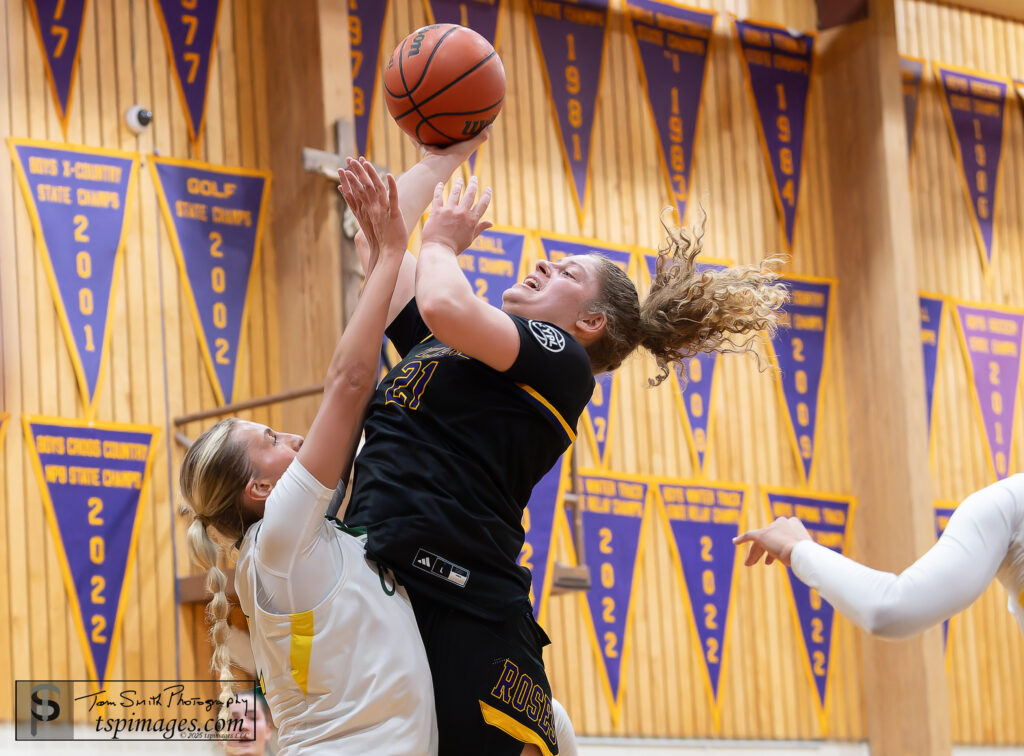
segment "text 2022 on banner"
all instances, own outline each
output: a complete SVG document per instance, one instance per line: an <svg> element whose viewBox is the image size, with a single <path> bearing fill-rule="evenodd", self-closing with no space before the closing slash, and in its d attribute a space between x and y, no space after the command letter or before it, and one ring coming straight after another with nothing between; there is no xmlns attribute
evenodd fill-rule
<svg viewBox="0 0 1024 756"><path fill-rule="evenodd" d="M729 617L736 573L734 566L738 554L732 540L740 533L747 490L743 485L668 480L657 483L666 530L672 534L672 547L682 584L689 599L694 629L703 661L709 697L716 729L720 728L721 712L719 693L725 659Z"/></svg>
<svg viewBox="0 0 1024 756"><path fill-rule="evenodd" d="M813 590L796 578L790 569L786 568L794 612L804 645L810 678L817 696L819 720L823 734L827 734L827 707L836 611ZM851 497L845 496L766 488L764 492L768 503L770 519L781 517L797 517L801 519L816 542L841 554L848 553L849 536L855 502Z"/></svg>
<svg viewBox="0 0 1024 756"><path fill-rule="evenodd" d="M101 684L109 678L113 653L119 634L126 590L141 517L141 508L160 430L153 426L118 424L24 415L24 429L72 609L73 621L79 632L89 676Z"/></svg>
<svg viewBox="0 0 1024 756"><path fill-rule="evenodd" d="M628 637L635 580L645 518L648 483L638 477L624 474L580 471L582 526L582 539L594 582L583 600L590 623L595 652L601 663L602 677L613 721L617 728L621 714L622 672L629 646Z"/></svg>

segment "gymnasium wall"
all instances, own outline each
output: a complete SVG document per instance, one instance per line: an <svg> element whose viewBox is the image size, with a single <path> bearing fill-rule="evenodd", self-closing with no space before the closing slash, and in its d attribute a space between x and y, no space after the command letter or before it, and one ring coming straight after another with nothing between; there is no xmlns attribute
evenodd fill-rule
<svg viewBox="0 0 1024 756"><path fill-rule="evenodd" d="M160 426L148 490L143 493L136 551L129 564L120 638L115 638L109 679L208 679L208 649L201 609L177 609L174 576L191 570L172 496L181 454L168 419L217 405L147 161L151 154L254 169L266 165L269 146L264 120L256 116L266 111L261 16L248 0L224 2L219 18L203 129L196 149L191 149L185 117L154 3L103 0L87 3L78 68L71 94L66 142L141 153L143 162L128 207L128 221L112 304L107 364L97 392L95 420ZM5 566L0 581L0 677L4 679L87 679L83 652L21 424L22 413L72 419L85 417L67 346L14 167L5 150L0 171L0 408L11 415L0 456L0 535ZM6 2L0 17L0 136L64 141L28 2ZM236 398L260 397L278 389L276 309L272 231L268 219L249 294L249 314L241 340ZM124 127L123 114L133 103L150 107L156 116L150 128L138 138ZM13 684L0 684L0 719L11 719ZM264 422L277 422L278 409L247 414ZM196 424L181 429L193 439L204 426Z"/></svg>
<svg viewBox="0 0 1024 756"><path fill-rule="evenodd" d="M933 73L926 73L921 92L919 116L910 176L920 289L960 299L1016 308L1024 306L1020 282L1024 273L1024 204L1024 126L1020 99L1011 94L1007 106L991 269L985 277L960 176ZM952 620L948 660L951 718L955 740L965 742L1021 743L1023 704L1012 692L1024 661L1024 643L1006 608L1005 590L994 584L972 608ZM936 4L909 0L896 4L900 53L1014 79L1024 78L1024 24ZM956 501L993 480L963 355L952 317L947 312L939 357L932 439L931 461L935 498ZM1021 470L1019 393L1010 471Z"/></svg>
<svg viewBox="0 0 1024 756"><path fill-rule="evenodd" d="M858 630L838 619L823 717L819 710L782 569L738 569L719 691L720 724L716 727L701 656L667 532L652 497L640 543L633 601L621 664L620 722L614 721L584 600L576 593L549 598L545 622L554 642L547 656L554 693L566 704L580 733L606 735L860 739L867 736L861 706ZM654 124L640 82L631 34L621 5L614 2L593 132L589 196L581 223L577 217L527 4L515 2L500 15L496 42L508 75L507 104L475 170L495 191L492 218L499 224L655 249L664 241L658 211L669 202ZM763 13L795 30L812 30L815 17L809 3L697 3L693 6L717 11L691 176L688 222L698 202L709 212L706 255L747 263L786 249L729 14ZM826 354L814 468L805 484L790 441L789 422L772 371L759 371L757 360L731 354L722 359L708 411L712 419L703 480L747 483L746 523L752 527L767 523L764 486L841 495L849 486L846 440L852 432L843 409L843 364L857 358L832 346ZM1006 137L996 220L994 263L987 286L934 77L926 71L911 176L921 291L1000 305L1020 306L1019 201L1021 110L1012 92L1007 102ZM994 585L972 609L953 620L948 655L954 741L977 743L1020 743L1022 739L1020 705L1011 682L1024 666L1024 644L1005 607L1005 591ZM650 390L645 379L656 372L652 360L637 357L621 370L619 402L610 419L606 470L655 478L699 479L670 382ZM947 305L942 338L932 446L935 500L957 500L993 480L959 342ZM1024 25L923 2L898 2L900 52L1006 76L1021 75L1019 52ZM833 250L822 105L812 78L800 199L789 273L829 278L835 254L856 254L856 250ZM372 116L370 150L373 160L393 168L408 165L415 156L378 100ZM427 21L420 2L393 2L382 42L385 55L408 31ZM600 466L581 434L577 459L582 470ZM568 533L562 532L559 559L569 561ZM835 308L843 307L843 281L837 281ZM596 555L590 554L593 579L598 580ZM1021 463L1015 446L1010 470Z"/></svg>
<svg viewBox="0 0 1024 756"><path fill-rule="evenodd" d="M622 656L618 722L613 716L584 600L575 592L549 598L543 619L553 642L546 657L554 693L566 706L580 734L678 737L864 739L862 696L883 694L860 689L859 631L837 618L825 710L821 713L782 568L736 569L715 717L691 612L657 498L648 499ZM175 605L174 576L191 573L173 495L181 452L168 419L217 405L150 175L144 168L135 187L114 305L106 376L100 387L96 419L162 427L129 579L121 634L114 651L113 679L205 678L209 653L201 609ZM496 40L509 79L505 108L477 163L477 174L496 191L491 218L498 224L651 249L663 243L659 211L669 203L655 128L645 97L623 2L613 1L594 124L588 200L579 221L525 0L503 0ZM0 162L0 410L12 414L0 452L0 536L9 558L0 585L0 678L85 678L83 656L20 421L21 413L77 418L85 414L20 187L9 159ZM220 14L203 137L193 152L153 3L90 2L67 134L68 142L255 168L268 168L265 36L257 1L225 0ZM842 404L844 367L858 356L840 353L833 333L824 364L814 467L807 482L799 468L775 374L751 356L725 355L706 411L712 416L703 471L697 471L672 382L648 389L655 367L647 357L630 360L619 375L620 392L610 420L605 470L635 476L746 484L745 520L750 527L767 523L764 487L842 496L849 489L847 417ZM687 221L693 222L698 202L708 211L707 256L748 264L786 249L730 17L771 18L797 30L814 29L813 3L693 1L694 6L717 11L693 159ZM992 270L985 279L934 75L924 73L911 174L919 283L923 292L1023 308L1020 214L1024 127L1015 94L1008 101ZM952 621L947 654L954 741L1024 744L1024 720L1016 681L1024 674L1024 642L1007 612L1003 589L993 586L975 606ZM1024 25L928 3L905 0L896 3L900 53L1024 79ZM954 323L945 312L931 442L935 500L956 500L993 480ZM0 78L1 136L63 140L27 4L13 0L0 20L8 76ZM832 232L822 105L812 78L798 212L788 273L829 278L834 272ZM275 285L273 231L268 218L250 296L236 399L282 391L277 365L279 296L293 302L305 294ZM387 117L378 87L370 119L369 158L398 172L412 164L416 153ZM380 47L385 53L427 18L422 0L391 0ZM151 105L158 119L137 139L121 125L122 111L135 102ZM581 469L599 468L582 430L576 458ZM556 558L571 562L568 532L557 527ZM279 424L287 408L247 414L258 421ZM0 719L11 716L11 691L0 686ZM1019 444L1014 445L1009 467L1021 468ZM833 307L844 306L840 279ZM182 429L195 438L203 423Z"/></svg>

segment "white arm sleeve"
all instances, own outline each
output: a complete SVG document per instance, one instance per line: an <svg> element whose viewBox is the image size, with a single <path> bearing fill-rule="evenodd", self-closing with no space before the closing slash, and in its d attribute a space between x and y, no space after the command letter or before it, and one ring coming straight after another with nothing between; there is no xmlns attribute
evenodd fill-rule
<svg viewBox="0 0 1024 756"><path fill-rule="evenodd" d="M1015 501L1011 488L1001 482L973 494L956 509L939 541L912 565L899 575L871 569L814 542L801 540L792 551L791 564L794 574L858 626L873 634L894 639L916 634L966 608L986 589L1006 556L1014 528L1013 511Z"/></svg>
<svg viewBox="0 0 1024 756"><path fill-rule="evenodd" d="M260 579L261 602L272 611L292 613L311 609L330 591L341 575L341 551L329 536L332 528L324 517L334 491L325 487L296 460L292 461L267 499L263 520L256 538L254 556Z"/></svg>

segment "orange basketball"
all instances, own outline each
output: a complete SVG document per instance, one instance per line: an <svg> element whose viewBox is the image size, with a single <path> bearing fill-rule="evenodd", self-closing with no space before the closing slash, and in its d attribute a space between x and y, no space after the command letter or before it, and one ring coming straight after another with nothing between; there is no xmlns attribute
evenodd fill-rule
<svg viewBox="0 0 1024 756"><path fill-rule="evenodd" d="M489 42L474 30L455 24L436 24L420 28L404 39L394 50L384 69L384 93L389 112L403 130L422 144L441 146L472 138L496 118L502 106L505 92L505 76L502 62Z"/></svg>

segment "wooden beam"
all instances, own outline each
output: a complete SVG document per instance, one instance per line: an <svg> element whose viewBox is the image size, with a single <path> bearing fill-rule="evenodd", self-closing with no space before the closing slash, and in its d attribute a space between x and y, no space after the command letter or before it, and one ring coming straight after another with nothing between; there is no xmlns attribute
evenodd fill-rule
<svg viewBox="0 0 1024 756"><path fill-rule="evenodd" d="M834 219L832 245L838 280L838 334L846 368L844 378L850 449L852 492L860 502L854 520L854 557L875 568L900 572L935 542L926 429L918 294L912 226L905 127L893 0L870 0L869 18L819 35L815 90L824 102L828 163L828 186ZM951 753L948 703L940 629L896 644L862 636L862 672L865 712L872 754Z"/></svg>

